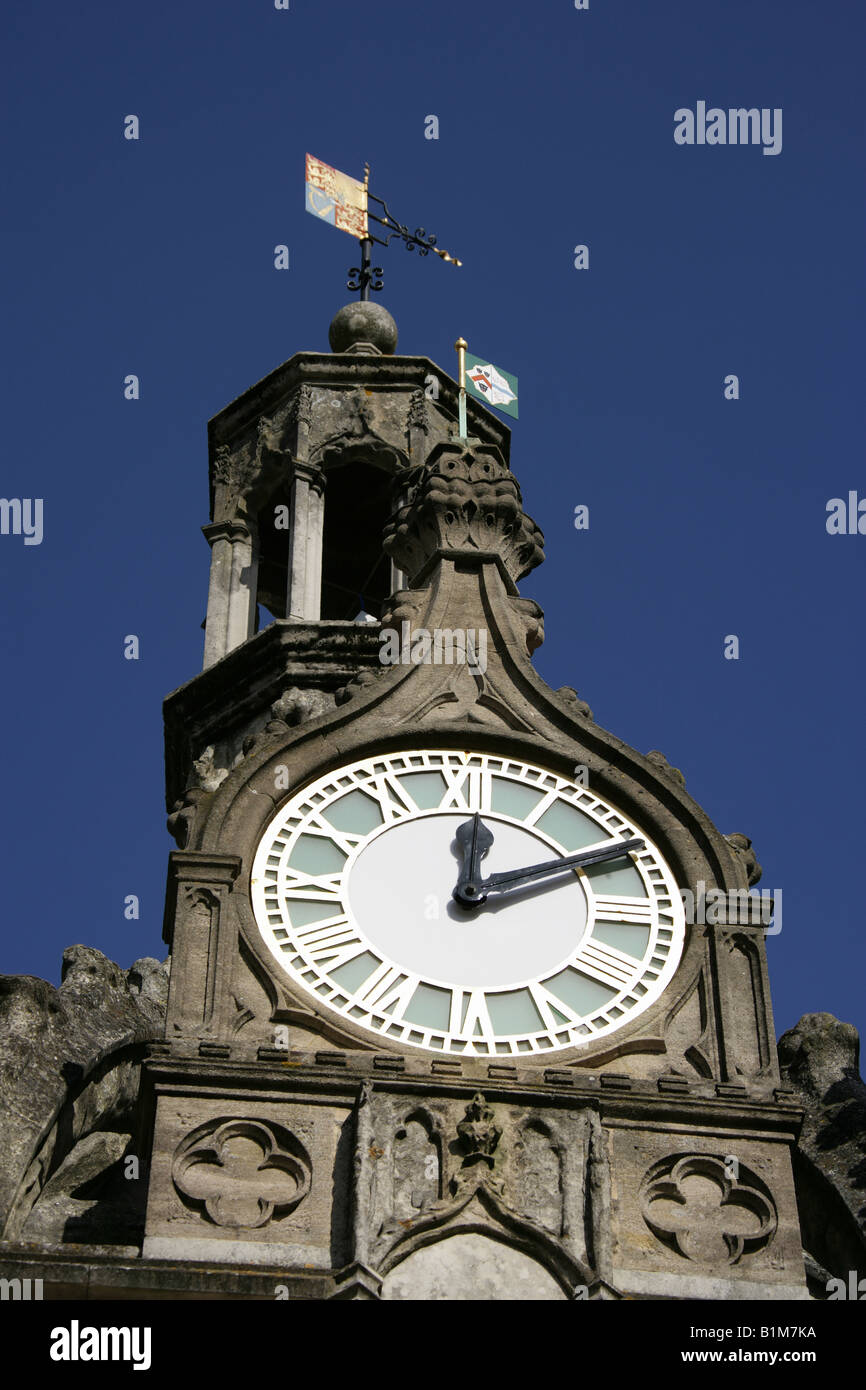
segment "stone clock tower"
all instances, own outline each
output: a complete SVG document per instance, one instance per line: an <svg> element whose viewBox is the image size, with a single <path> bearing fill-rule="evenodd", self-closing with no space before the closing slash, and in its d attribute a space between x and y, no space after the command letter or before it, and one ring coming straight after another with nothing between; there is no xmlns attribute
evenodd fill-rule
<svg viewBox="0 0 866 1390"><path fill-rule="evenodd" d="M153 1125L142 1260L276 1271L289 1296L383 1299L799 1298L807 1296L790 1152L799 1116L778 1076L761 924L698 925L686 920L681 892L701 882L743 897L758 872L745 837L720 835L660 754L641 755L599 727L573 689L550 690L531 664L542 637L542 611L516 585L544 556L509 461L509 430L470 402L468 437L457 437L456 384L426 358L397 356L395 323L380 305L352 304L334 318L330 354L299 353L211 421L211 565L203 671L165 702L169 823L180 848L171 855L164 932L173 959L164 1040L152 1045L144 1069Z"/></svg>
<svg viewBox="0 0 866 1390"><path fill-rule="evenodd" d="M298 353L210 422L211 556L203 670L165 701L170 854L164 928L170 962L141 959L125 971L83 945L66 950L59 989L28 976L0 977L0 1280L60 1298L455 1299L804 1299L866 1279L862 1162L866 1091L857 1071L857 1031L823 1014L809 1015L783 1038L776 1059L762 924L748 891L761 874L746 836L719 834L660 752L642 755L601 728L573 689L550 690L533 667L543 613L516 585L544 556L509 461L509 430L470 401L466 435L459 434L456 383L425 357L398 356L392 317L370 303L347 306L331 324L331 353Z"/></svg>

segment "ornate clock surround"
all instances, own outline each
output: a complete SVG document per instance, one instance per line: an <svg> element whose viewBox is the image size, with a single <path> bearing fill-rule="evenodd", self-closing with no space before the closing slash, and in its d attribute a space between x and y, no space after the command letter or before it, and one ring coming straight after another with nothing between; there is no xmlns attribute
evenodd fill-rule
<svg viewBox="0 0 866 1390"><path fill-rule="evenodd" d="M527 761L476 751L416 747L344 764L290 797L271 821L258 848L250 879L253 908L261 935L278 966L304 998L357 1023L373 1038L451 1055L536 1058L606 1040L659 999L676 971L684 943L684 916L673 874L649 839L641 852L551 884L558 898L517 904L520 924L477 913L474 921L447 902L447 891L423 895L435 834L449 840L457 823L476 809L498 833L524 832L521 850L554 859L587 845L645 833L596 794ZM380 877L388 876L388 838L392 855L399 855L400 831L410 827L421 850L421 884L409 880L409 897L390 904L389 945L382 944L386 906L368 894L359 918L357 883L362 874L362 858L375 844ZM471 983L461 983L461 961L480 949L490 958ZM544 937L550 938L546 970L537 965ZM426 969L405 963L414 954L424 957ZM499 964L508 948L518 959Z"/></svg>
<svg viewBox="0 0 866 1390"><path fill-rule="evenodd" d="M252 869L260 841L278 810L300 791L351 761L379 758L418 746L419 733L396 729L377 707L376 691L367 689L363 708L353 709L352 738L345 751L322 758L322 742L313 736L317 725L335 722L335 712L275 739L261 735L244 760L244 784L222 785L208 807L200 848L219 854L223 843L241 854L224 910L236 920L247 954L274 1000L274 1020L320 1033L329 1045L363 1051L425 1053L384 1032L376 1037L349 1017L321 1008L278 967L264 942L252 906ZM633 822L654 842L681 887L704 875L707 881L739 887L736 857L718 833L704 837L705 816L675 780L641 758L652 779L634 777L627 758L640 758L624 745L619 746L625 757L598 757L592 725L578 715L581 725L590 724L569 755L563 756L563 744L508 731L505 735L432 723L423 733L424 745L459 750L470 738L475 749L490 756L533 763L568 781L577 763L589 768L589 787ZM509 1059L528 1069L559 1065L595 1068L616 1057L632 1053L665 1054L664 1032L670 1019L701 984L709 963L704 930L686 924L684 945L675 974L652 1004L614 1031L573 1047L522 1053ZM295 773L291 789L274 791L289 764ZM704 838L707 853L695 856L695 845ZM705 1050L713 1052L714 1044L709 1027Z"/></svg>

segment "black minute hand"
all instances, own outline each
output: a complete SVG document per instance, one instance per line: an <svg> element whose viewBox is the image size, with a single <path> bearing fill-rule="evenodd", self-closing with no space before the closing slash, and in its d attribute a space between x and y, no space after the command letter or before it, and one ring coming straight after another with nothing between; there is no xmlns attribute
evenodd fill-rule
<svg viewBox="0 0 866 1390"><path fill-rule="evenodd" d="M642 839L634 837L540 864L494 874L485 879L458 883L452 896L465 907L483 903L491 892L496 893L505 892L537 878L570 869L623 857L631 851L643 850L646 844Z"/></svg>

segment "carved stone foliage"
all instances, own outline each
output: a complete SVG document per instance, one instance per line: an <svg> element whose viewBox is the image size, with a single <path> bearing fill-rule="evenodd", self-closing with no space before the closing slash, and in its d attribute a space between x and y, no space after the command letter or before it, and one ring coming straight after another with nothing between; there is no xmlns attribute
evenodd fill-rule
<svg viewBox="0 0 866 1390"><path fill-rule="evenodd" d="M735 852L736 856L743 866L750 887L759 882L762 876L762 867L757 861L756 854L752 847L752 842L746 835L735 833L724 837Z"/></svg>
<svg viewBox="0 0 866 1390"><path fill-rule="evenodd" d="M502 1194L502 1178L495 1174L496 1152L503 1130L497 1122L494 1111L481 1092L477 1092L465 1110L464 1119L457 1124L458 1148L463 1154L461 1166L451 1183L452 1192L458 1196L481 1183Z"/></svg>
<svg viewBox="0 0 866 1390"><path fill-rule="evenodd" d="M331 692L311 687L303 689L293 686L283 692L279 699L271 705L270 710L273 720L283 723L288 727L293 727L334 709L334 698Z"/></svg>
<svg viewBox="0 0 866 1390"><path fill-rule="evenodd" d="M184 849L192 842L194 824L199 803L217 789L228 776L230 769L218 765L215 747L209 744L192 763L189 781L182 797L175 801L166 823L179 848Z"/></svg>
<svg viewBox="0 0 866 1390"><path fill-rule="evenodd" d="M411 626L418 626L417 620L422 610L429 603L429 593L425 590L400 590L393 593L387 601L382 615L381 624L382 628L397 627L404 621L408 621Z"/></svg>
<svg viewBox="0 0 866 1390"><path fill-rule="evenodd" d="M235 502L248 491L257 474L259 464L251 442L246 441L233 447L226 444L217 445L213 461L213 477L215 484L220 485L226 489L227 498Z"/></svg>
<svg viewBox="0 0 866 1390"><path fill-rule="evenodd" d="M216 1120L194 1130L178 1147L171 1170L175 1188L186 1204L201 1210L212 1223L224 1228L251 1229L261 1227L292 1212L306 1196L310 1187L312 1167L309 1155L294 1135L281 1126L250 1118Z"/></svg>
<svg viewBox="0 0 866 1390"><path fill-rule="evenodd" d="M664 773L676 781L684 788L685 786L685 778L681 770L673 766L666 757L660 750L650 750L646 755L647 760Z"/></svg>
<svg viewBox="0 0 866 1390"><path fill-rule="evenodd" d="M530 655L542 645L544 640L544 613L540 606L532 599L511 597L510 605L520 621L524 629L527 653Z"/></svg>
<svg viewBox="0 0 866 1390"><path fill-rule="evenodd" d="M292 396L287 409L287 423L309 428L312 422L312 392L310 386L303 383Z"/></svg>
<svg viewBox="0 0 866 1390"><path fill-rule="evenodd" d="M744 1166L722 1156L695 1154L674 1154L653 1165L644 1178L641 1193L641 1210L648 1227L661 1242L685 1258L704 1265L735 1264L744 1256L767 1247L775 1235L777 1224L776 1208L770 1192L760 1178Z"/></svg>
<svg viewBox="0 0 866 1390"><path fill-rule="evenodd" d="M574 688L567 686L562 686L555 692L558 697L569 706L574 708L582 715L589 720L593 720L593 714L592 710L587 702L579 697L578 693Z"/></svg>
<svg viewBox="0 0 866 1390"><path fill-rule="evenodd" d="M411 393L409 408L407 416L407 430L417 429L427 433L429 428L426 397L423 389L418 388Z"/></svg>
<svg viewBox="0 0 866 1390"><path fill-rule="evenodd" d="M465 1156L463 1162L464 1167L483 1162L492 1167L494 1154L502 1134L502 1129L496 1122L494 1111L487 1103L482 1092L477 1092L470 1103L465 1109L465 1118L456 1126Z"/></svg>
<svg viewBox="0 0 866 1390"><path fill-rule="evenodd" d="M415 575L438 550L474 550L499 553L511 578L517 580L543 561L543 537L538 527L523 511L519 485L495 448L486 446L467 447L455 442L436 445L426 463L400 478L401 502L384 531L384 549L407 574Z"/></svg>
<svg viewBox="0 0 866 1390"><path fill-rule="evenodd" d="M344 686L338 688L334 693L334 699L337 706L342 705L366 691L377 682L381 680L389 668L381 666L378 671L362 670Z"/></svg>
<svg viewBox="0 0 866 1390"><path fill-rule="evenodd" d="M217 766L215 760L215 750L213 745L209 745L203 751L193 762L193 778L192 785L206 792L212 792L216 790L229 774L229 769Z"/></svg>
<svg viewBox="0 0 866 1390"><path fill-rule="evenodd" d="M190 787L185 791L183 796L175 802L166 822L167 829L180 849L184 849L191 843L198 804L207 794L202 788Z"/></svg>

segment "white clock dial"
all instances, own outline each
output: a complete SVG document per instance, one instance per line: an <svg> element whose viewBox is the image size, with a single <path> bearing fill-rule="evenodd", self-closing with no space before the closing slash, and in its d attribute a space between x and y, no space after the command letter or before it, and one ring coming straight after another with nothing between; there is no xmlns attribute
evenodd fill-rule
<svg viewBox="0 0 866 1390"><path fill-rule="evenodd" d="M293 797L276 815L262 838L252 869L252 902L261 935L280 967L318 1003L391 1042L434 1051L479 1056L550 1053L607 1035L646 1009L662 992L677 967L684 943L684 913L672 872L642 830L589 790L533 764L483 753L448 750L412 750L361 760L321 778ZM466 910L451 896L464 863L455 832L477 811L494 842L479 868L483 876L545 862L638 836L644 848L595 865L541 877Z"/></svg>

